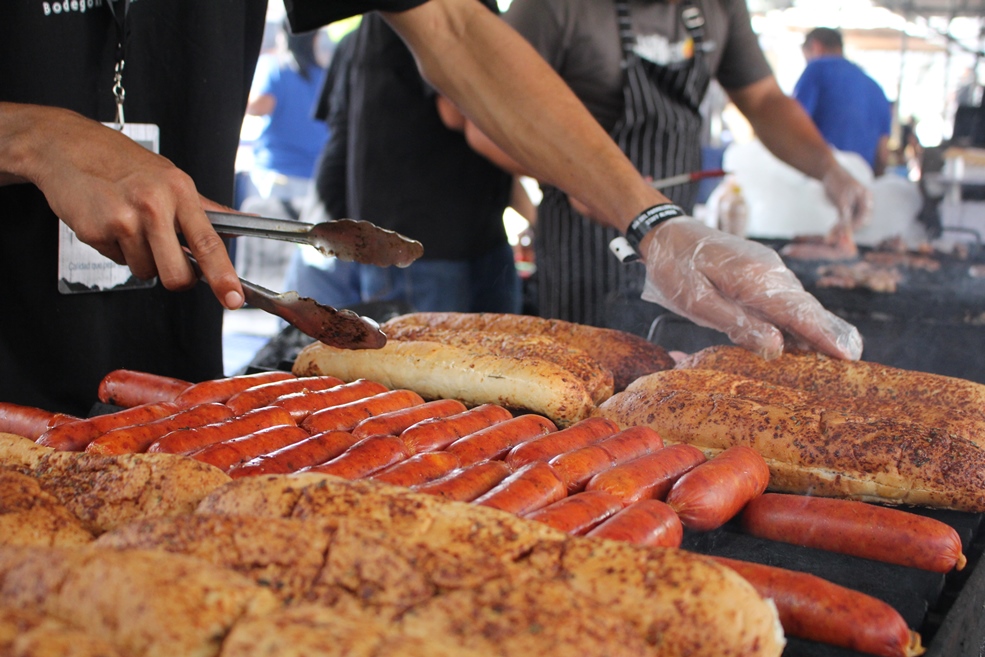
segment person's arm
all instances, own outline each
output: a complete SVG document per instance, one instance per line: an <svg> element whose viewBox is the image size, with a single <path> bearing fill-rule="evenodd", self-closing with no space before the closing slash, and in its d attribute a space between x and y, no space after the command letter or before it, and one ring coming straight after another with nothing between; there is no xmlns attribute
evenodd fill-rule
<svg viewBox="0 0 985 657"><path fill-rule="evenodd" d="M533 177L558 187L583 202L597 221L624 231L647 208L670 201L651 187L556 73L517 32L475 0L431 0L411 10L383 15L413 51L424 77ZM773 249L708 228L687 216L667 221L646 232L638 247L647 271L646 297L701 324L726 332L733 341L771 358L783 350L785 333L825 353L842 358L860 358L862 348L860 335L854 327L827 311L800 284Z"/></svg>
<svg viewBox="0 0 985 657"><path fill-rule="evenodd" d="M873 172L876 177L884 175L889 159L888 135L883 135L878 142L876 152L874 163Z"/></svg>
<svg viewBox="0 0 985 657"><path fill-rule="evenodd" d="M202 209L221 209L220 205L200 197L191 178L163 157L148 150L117 131L68 110L35 105L0 103L0 181L7 183L28 182L37 186L44 194L53 212L74 230L81 240L116 262L127 264L136 277L146 279L158 275L164 287L174 290L190 288L197 280L179 242L178 233L182 234L218 299L229 309L243 305L243 290L223 244Z"/></svg>
<svg viewBox="0 0 985 657"><path fill-rule="evenodd" d="M871 213L871 196L866 188L838 163L832 150L800 103L782 92L773 76L767 77L741 88L726 90L730 98L749 121L764 146L780 159L807 175L821 181L828 197L838 210L844 229L860 226Z"/></svg>
<svg viewBox="0 0 985 657"><path fill-rule="evenodd" d="M247 105L246 113L253 116L264 116L272 114L276 106L276 98L273 94L265 93L250 98Z"/></svg>

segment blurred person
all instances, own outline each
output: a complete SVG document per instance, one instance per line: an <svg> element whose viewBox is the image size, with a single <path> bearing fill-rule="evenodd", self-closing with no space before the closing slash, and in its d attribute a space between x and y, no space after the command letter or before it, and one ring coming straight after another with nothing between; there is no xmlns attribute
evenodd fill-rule
<svg viewBox="0 0 985 657"><path fill-rule="evenodd" d="M367 266L324 257L309 247L295 250L284 287L336 307L381 301L402 302L414 310L519 313L522 307L520 281L502 215L511 203L525 208L530 219L533 206L519 182L470 148L460 131L461 116L421 78L411 51L378 14L369 14L340 44L329 70L321 101L330 134L316 171L316 189L329 217L365 220L422 242L425 255L406 268ZM486 7L495 12L495 4L487 0Z"/></svg>
<svg viewBox="0 0 985 657"><path fill-rule="evenodd" d="M222 376L221 309L242 307L243 291L225 247L203 212L232 202L235 158L246 101L263 33L267 6L265 0L243 0L232 13L228 4L193 0L105 0L100 4L8 3L0 37L0 206L5 232L0 248L1 301L10 321L0 322L0 400L82 415L89 409L100 379L113 369L130 368L196 381ZM575 194L600 222L631 235L647 267L648 284L684 315L728 333L734 341L768 357L778 355L789 340L840 358L859 358L863 347L857 329L821 307L771 249L712 230L686 216L663 214L669 199L650 187L572 93L517 33L475 0L291 0L286 6L293 31L304 32L363 11L379 10L411 48L426 79L533 176ZM108 263L124 265L136 281L160 280L154 286L61 295L58 285L59 218ZM159 154L132 139L126 130L151 124L160 130ZM206 285L199 282L184 249L197 257Z"/></svg>
<svg viewBox="0 0 985 657"><path fill-rule="evenodd" d="M838 30L827 28L815 28L806 35L802 50L808 63L795 86L794 96L806 110L828 143L842 151L857 153L866 160L876 176L881 176L885 171L889 155L888 143L892 121L892 106L879 84L854 63L844 57L842 36Z"/></svg>
<svg viewBox="0 0 985 657"><path fill-rule="evenodd" d="M809 176L823 181L828 199L839 209L842 235L864 219L869 203L868 191L843 168L801 107L780 90L754 35L743 0L650 1L642 0L514 0L503 17L547 60L644 177L658 179L700 170L702 163L700 106L714 77L768 147L777 156ZM668 296L648 289L647 263L621 263L610 253L609 244L621 232L594 220L591 211L566 191L548 183L539 210L535 239L540 315L606 327L616 303L640 296L667 306ZM662 190L684 213L691 213L699 185L691 183ZM503 165L522 171L478 130L471 125L466 128L475 146ZM726 269L725 261L713 264Z"/></svg>

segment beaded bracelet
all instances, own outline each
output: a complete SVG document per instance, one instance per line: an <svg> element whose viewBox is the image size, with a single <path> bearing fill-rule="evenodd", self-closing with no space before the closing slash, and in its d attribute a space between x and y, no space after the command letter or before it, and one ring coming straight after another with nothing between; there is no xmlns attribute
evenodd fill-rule
<svg viewBox="0 0 985 657"><path fill-rule="evenodd" d="M679 217L686 216L686 212L678 206L672 203L666 203L651 207L639 214L630 224L626 232L626 237L633 249L638 249L641 242L646 234L665 221Z"/></svg>

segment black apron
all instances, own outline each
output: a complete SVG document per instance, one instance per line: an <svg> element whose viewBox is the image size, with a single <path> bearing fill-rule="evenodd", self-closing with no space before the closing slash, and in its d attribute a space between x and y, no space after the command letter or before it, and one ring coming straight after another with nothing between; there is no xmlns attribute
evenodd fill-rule
<svg viewBox="0 0 985 657"><path fill-rule="evenodd" d="M681 19L694 42L694 56L688 60L663 66L641 59L633 50L636 39L631 27L628 1L619 0L615 3L626 75L624 85L624 115L609 133L642 175L657 179L701 169L701 159L699 106L712 77L702 54L704 19L699 8L690 0L681 1ZM646 270L641 262L622 264L609 251L608 242L621 234L618 230L603 226L572 210L565 192L545 185L543 199L539 207L535 242L540 316L605 327L607 297L640 298ZM663 190L669 198L690 213L697 193L697 184L690 183Z"/></svg>

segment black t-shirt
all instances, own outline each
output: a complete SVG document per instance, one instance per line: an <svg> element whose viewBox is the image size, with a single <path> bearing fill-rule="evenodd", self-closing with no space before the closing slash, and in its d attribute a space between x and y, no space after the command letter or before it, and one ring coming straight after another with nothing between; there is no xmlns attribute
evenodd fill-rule
<svg viewBox="0 0 985 657"><path fill-rule="evenodd" d="M99 379L116 367L143 370L195 381L222 376L221 306L204 283L182 294L168 291L159 284L152 289L64 295L57 292L57 220L37 188L28 184L0 187L0 309L0 400L85 415L95 401ZM192 176L201 194L220 202L232 202L234 165L240 127L265 22L266 0L131 0L128 17L129 37L124 82L126 92L125 115L128 122L159 125L161 153ZM99 121L112 121L116 110L111 89L117 29L105 0L19 0L6 3L0 27L0 100L65 107Z"/></svg>
<svg viewBox="0 0 985 657"><path fill-rule="evenodd" d="M337 81L329 100L331 112L328 121L334 136L327 143L318 174L318 190L327 195L326 207L341 208L340 200L325 190L344 188L344 212L352 218L366 220L421 241L424 246L423 259L469 260L507 244L502 214L509 201L512 177L472 150L461 133L446 129L437 112L435 94L421 77L411 51L378 14L365 15L351 43L338 55L351 59L350 65L341 67L331 79Z"/></svg>

